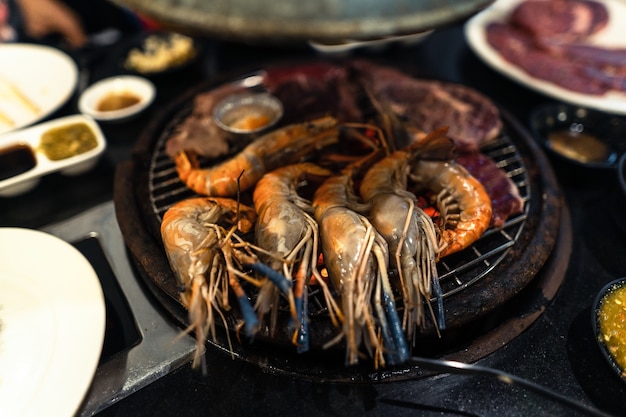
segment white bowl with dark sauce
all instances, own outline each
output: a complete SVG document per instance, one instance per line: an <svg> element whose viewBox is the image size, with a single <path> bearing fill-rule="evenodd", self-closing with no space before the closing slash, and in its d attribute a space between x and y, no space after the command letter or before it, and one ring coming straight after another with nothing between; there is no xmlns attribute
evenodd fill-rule
<svg viewBox="0 0 626 417"><path fill-rule="evenodd" d="M551 154L558 158L579 166L594 168L615 169L620 156L626 152L626 118L616 115L572 105L555 103L543 105L537 108L532 112L530 120L530 128L536 140Z"/></svg>
<svg viewBox="0 0 626 417"><path fill-rule="evenodd" d="M0 135L0 197L11 197L27 192L36 186L42 176L55 172L59 172L64 175L79 175L93 168L106 147L106 140L99 126L92 117L84 115L74 115L52 120L23 129Z"/></svg>

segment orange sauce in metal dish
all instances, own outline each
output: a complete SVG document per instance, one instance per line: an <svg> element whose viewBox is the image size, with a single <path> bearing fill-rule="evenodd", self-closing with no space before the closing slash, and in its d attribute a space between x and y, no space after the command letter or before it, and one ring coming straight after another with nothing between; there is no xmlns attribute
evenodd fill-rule
<svg viewBox="0 0 626 417"><path fill-rule="evenodd" d="M270 124L277 116L270 110L263 107L252 104L250 105L244 105L233 108L224 114L222 118L225 123L232 128L242 131L250 131L262 128Z"/></svg>

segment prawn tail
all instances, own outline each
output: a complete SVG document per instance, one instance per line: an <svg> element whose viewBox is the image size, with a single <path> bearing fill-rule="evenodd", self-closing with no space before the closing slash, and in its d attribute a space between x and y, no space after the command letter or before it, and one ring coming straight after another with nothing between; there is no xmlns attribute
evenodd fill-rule
<svg viewBox="0 0 626 417"><path fill-rule="evenodd" d="M436 313L437 321L437 331L446 330L446 314L445 310L443 306L443 292L441 288L441 284L439 282L439 277L434 275L433 274L432 281L432 292L435 297L435 301L437 305L437 315Z"/></svg>
<svg viewBox="0 0 626 417"><path fill-rule="evenodd" d="M389 334L387 338L387 344L393 347L393 351L390 348L387 361L392 365L398 365L406 362L410 357L408 344L404 335L401 322L393 298L387 293L383 291L383 309L387 320L389 324Z"/></svg>
<svg viewBox="0 0 626 417"><path fill-rule="evenodd" d="M247 266L256 272L268 278L289 301L290 309L292 313L292 317L296 318L297 317L293 291L293 282L284 276L284 275L265 264L258 262L256 263L248 264Z"/></svg>
<svg viewBox="0 0 626 417"><path fill-rule="evenodd" d="M303 353L309 351L309 324L307 319L308 313L308 298L306 290L303 295L295 298L295 305L297 313L297 319L299 324L297 332L295 334L295 339L294 341L297 346L298 353Z"/></svg>
<svg viewBox="0 0 626 417"><path fill-rule="evenodd" d="M253 307L249 300L245 294L237 295L237 300L239 305L243 320L243 327L245 336L251 340L252 340L257 331L259 327L259 321L256 315Z"/></svg>
<svg viewBox="0 0 626 417"><path fill-rule="evenodd" d="M389 279L388 272L379 250L375 250L374 253L378 257L379 269L379 275L376 287L377 294L375 298L376 300L376 309L385 348L385 358L388 363L392 365L397 365L406 362L409 358L409 348L403 330L401 320L398 314L394 299L393 292Z"/></svg>

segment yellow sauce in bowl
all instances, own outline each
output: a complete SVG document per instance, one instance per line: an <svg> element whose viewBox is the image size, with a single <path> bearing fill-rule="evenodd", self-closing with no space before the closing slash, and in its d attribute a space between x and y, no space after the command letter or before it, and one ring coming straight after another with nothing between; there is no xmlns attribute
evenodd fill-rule
<svg viewBox="0 0 626 417"><path fill-rule="evenodd" d="M622 377L626 379L626 284L610 289L600 302L599 308L598 319L600 334L600 342L606 346L609 353L613 358L621 370Z"/></svg>
<svg viewBox="0 0 626 417"><path fill-rule="evenodd" d="M97 147L98 143L95 134L87 124L83 123L76 123L50 129L42 134L41 140L39 146L39 150L43 152L48 159L55 161L64 159L81 154Z"/></svg>

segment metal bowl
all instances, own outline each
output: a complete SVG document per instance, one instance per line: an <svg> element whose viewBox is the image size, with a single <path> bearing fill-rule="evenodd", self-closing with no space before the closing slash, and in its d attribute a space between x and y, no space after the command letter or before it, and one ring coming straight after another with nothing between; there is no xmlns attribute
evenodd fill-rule
<svg viewBox="0 0 626 417"><path fill-rule="evenodd" d="M280 100L268 93L244 93L229 96L216 105L213 114L216 124L226 131L237 134L249 134L258 133L267 129L274 125L279 121L283 114L283 106Z"/></svg>
<svg viewBox="0 0 626 417"><path fill-rule="evenodd" d="M543 105L535 109L531 115L530 126L536 140L551 154L560 159L579 166L593 168L615 169L620 156L626 152L626 118L578 106L557 103Z"/></svg>
<svg viewBox="0 0 626 417"><path fill-rule="evenodd" d="M626 277L622 277L608 283L600 290L595 299L592 308L592 324L596 340L600 348L602 355L606 360L609 365L622 380L626 383L626 366L623 362L621 366L617 360L614 353L608 345L607 337L602 330L601 321L603 313L603 306L609 296L616 294L617 291L626 291ZM622 346L622 354L626 346ZM626 323L622 323L625 327Z"/></svg>

